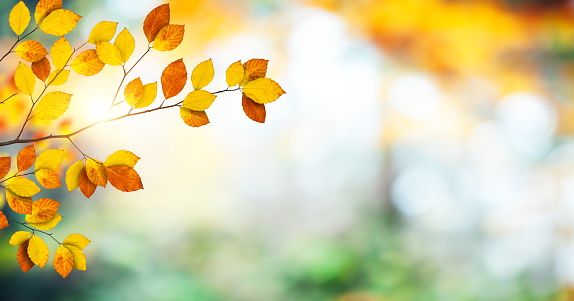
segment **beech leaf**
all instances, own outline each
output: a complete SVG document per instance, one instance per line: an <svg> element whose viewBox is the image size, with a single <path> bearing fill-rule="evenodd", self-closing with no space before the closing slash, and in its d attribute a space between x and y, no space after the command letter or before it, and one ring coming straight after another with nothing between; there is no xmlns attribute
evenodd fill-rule
<svg viewBox="0 0 574 301"><path fill-rule="evenodd" d="M52 59L52 62L57 69L63 69L67 63L71 61L71 58L73 51L71 46L64 36L63 36L56 40L51 48L50 55Z"/></svg>
<svg viewBox="0 0 574 301"><path fill-rule="evenodd" d="M119 49L122 60L123 63L127 62L133 53L136 46L134 37L131 34L125 27L117 36L114 41L114 45Z"/></svg>
<svg viewBox="0 0 574 301"><path fill-rule="evenodd" d="M88 49L79 54L72 62L71 67L76 73L86 76L91 76L96 74L100 72L104 67L105 63L100 60L95 49Z"/></svg>
<svg viewBox="0 0 574 301"><path fill-rule="evenodd" d="M12 9L9 15L9 24L11 28L15 33L17 35L21 35L28 26L31 19L30 11L29 10L23 1L19 1Z"/></svg>
<svg viewBox="0 0 574 301"><path fill-rule="evenodd" d="M45 57L48 53L46 49L38 42L33 40L26 40L15 47L14 51L20 58L29 62L35 62Z"/></svg>
<svg viewBox="0 0 574 301"><path fill-rule="evenodd" d="M32 69L24 64L20 62L17 67L14 74L14 81L17 88L23 93L27 95L31 96L34 90L36 81L36 77Z"/></svg>
<svg viewBox="0 0 574 301"><path fill-rule="evenodd" d="M178 47L181 43L183 39L185 31L184 25L169 24L169 25L163 27L159 32L155 38L153 42L152 48L161 51L170 51Z"/></svg>
<svg viewBox="0 0 574 301"><path fill-rule="evenodd" d="M195 111L182 107L180 109L180 115L183 121L189 126L195 127L199 127L210 123L207 115L204 111Z"/></svg>
<svg viewBox="0 0 574 301"><path fill-rule="evenodd" d="M207 91L201 90L196 90L189 93L183 101L182 106L188 109L196 111L203 111L211 106L216 97L217 96Z"/></svg>
<svg viewBox="0 0 574 301"><path fill-rule="evenodd" d="M182 58L171 63L164 69L162 73L161 80L162 89L165 99L168 99L175 96L181 92L185 85L187 81L187 71L184 63Z"/></svg>
<svg viewBox="0 0 574 301"><path fill-rule="evenodd" d="M33 234L29 241L28 254L30 258L33 263L39 266L43 269L44 266L48 260L49 255L49 251L48 247L44 241L39 237Z"/></svg>
<svg viewBox="0 0 574 301"><path fill-rule="evenodd" d="M46 80L49 76L51 70L51 66L49 60L45 57L35 62L31 65L33 73L35 74L37 78L44 82L46 81Z"/></svg>
<svg viewBox="0 0 574 301"><path fill-rule="evenodd" d="M148 14L144 20L143 26L143 30L146 37L149 43L155 40L156 37L161 29L169 24L170 20L170 11L169 4L164 4L155 8Z"/></svg>
<svg viewBox="0 0 574 301"><path fill-rule="evenodd" d="M36 154L34 145L33 144L25 147L21 150L20 151L17 156L17 167L19 172L26 170L31 167L34 163L36 158Z"/></svg>
<svg viewBox="0 0 574 301"><path fill-rule="evenodd" d="M41 24L39 28L41 30L47 34L50 34L56 36L62 36L68 33L75 28L81 16L80 16L69 10L61 9L57 9L48 14L44 19Z"/></svg>
<svg viewBox="0 0 574 301"><path fill-rule="evenodd" d="M195 90L199 90L203 88L209 84L213 80L214 76L214 69L213 64L211 59L204 61L197 65L192 72L191 79L192 84Z"/></svg>
<svg viewBox="0 0 574 301"><path fill-rule="evenodd" d="M118 22L102 21L94 26L91 31L87 41L92 44L96 44L96 42L107 42L111 40L115 34L117 27Z"/></svg>
<svg viewBox="0 0 574 301"><path fill-rule="evenodd" d="M11 157L0 157L0 179L5 177L8 173L10 171L11 165Z"/></svg>

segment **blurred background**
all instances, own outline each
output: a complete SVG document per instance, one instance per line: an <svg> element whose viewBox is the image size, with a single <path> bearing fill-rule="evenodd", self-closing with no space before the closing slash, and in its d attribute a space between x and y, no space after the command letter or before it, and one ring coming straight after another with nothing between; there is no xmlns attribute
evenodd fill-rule
<svg viewBox="0 0 574 301"><path fill-rule="evenodd" d="M268 76L278 82L288 93L267 107L267 122L261 126L243 115L239 92L223 93L207 111L212 124L196 129L184 125L177 111L166 110L100 125L77 136L74 141L86 154L102 160L119 148L129 150L142 158L136 166L146 189L130 194L100 187L90 199L62 187L45 194L62 202L60 212L65 218L54 231L57 238L80 232L93 242L84 250L88 261L87 273L75 270L63 280L49 262L45 272L36 267L24 275L16 262L16 248L7 244L17 225L0 232L0 300L325 300L366 301L574 300L574 177L574 63L574 2L566 0L378 0L242 0L171 0L171 23L186 25L184 43L169 53L151 52L127 80L140 76L144 83L159 81L163 67L182 57L189 72L200 62L212 57L217 75L207 90L225 89L225 68L238 59L269 58ZM87 78L74 74L60 90L74 94L69 111L57 122L32 124L28 136L70 131L98 120L110 103L122 75L121 68L108 66L97 76ZM135 37L137 47L128 67L147 49L141 25L148 12L165 1L140 0L106 1L64 1L64 7L83 16L75 31L67 37L74 47L83 43L94 25L101 20L119 21L118 32L126 26ZM4 107L0 111L0 134L4 140L15 136L24 106ZM16 0L1 1L1 49L5 52L15 39L6 19ZM9 95L10 77L19 59L13 55L0 67L3 95ZM67 164L79 158L68 143L36 144L37 149L60 147L68 149ZM56 39L37 32L32 37L49 49ZM23 145L0 149L3 154L15 154ZM128 106L116 106L116 115L126 114ZM48 240L52 258L57 244ZM3 212L17 217L6 205ZM32 9L37 1L24 1Z"/></svg>

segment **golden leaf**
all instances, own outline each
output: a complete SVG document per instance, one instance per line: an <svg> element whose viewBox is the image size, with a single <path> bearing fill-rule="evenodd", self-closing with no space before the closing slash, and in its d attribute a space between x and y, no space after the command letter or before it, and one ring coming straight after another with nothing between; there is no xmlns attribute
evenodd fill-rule
<svg viewBox="0 0 574 301"><path fill-rule="evenodd" d="M266 75L268 63L268 60L262 59L251 59L243 64L244 70L244 75L243 79L239 85L244 86L248 82L260 78L264 78Z"/></svg>
<svg viewBox="0 0 574 301"><path fill-rule="evenodd" d="M134 169L128 166L124 165L114 165L105 168L108 176L108 179L113 186L117 189L124 192L130 192L139 190L144 188L140 177Z"/></svg>
<svg viewBox="0 0 574 301"><path fill-rule="evenodd" d="M17 167L19 172L26 170L32 166L33 165L36 158L36 154L34 145L33 144L25 147L21 150L20 151L17 156Z"/></svg>
<svg viewBox="0 0 574 301"><path fill-rule="evenodd" d="M9 225L8 221L6 217L2 211L0 211L0 229L3 229L9 226Z"/></svg>
<svg viewBox="0 0 574 301"><path fill-rule="evenodd" d="M25 273L31 269L34 265L29 256L28 253L29 240L27 240L21 244L17 252L17 260L19 265L24 273Z"/></svg>
<svg viewBox="0 0 574 301"><path fill-rule="evenodd" d="M43 268L47 261L49 256L49 251L48 247L44 241L39 237L33 234L29 241L28 254L30 258L33 263L39 266L43 269Z"/></svg>
<svg viewBox="0 0 574 301"><path fill-rule="evenodd" d="M249 82L243 87L243 91L245 95L257 103L263 104L272 102L278 99L282 95L286 92L280 87L278 83L268 78L260 78Z"/></svg>
<svg viewBox="0 0 574 301"><path fill-rule="evenodd" d="M181 107L180 110L180 115L183 121L189 126L195 127L199 127L205 125L209 123L209 120L207 114L203 111L195 111L191 110Z"/></svg>
<svg viewBox="0 0 574 301"><path fill-rule="evenodd" d="M181 92L185 85L187 81L187 71L184 63L182 58L171 63L163 70L161 78L161 83L163 92L165 99L168 99L175 96Z"/></svg>
<svg viewBox="0 0 574 301"><path fill-rule="evenodd" d="M117 36L114 41L114 45L119 49L122 60L123 63L127 62L133 53L136 46L134 37L131 34L125 27Z"/></svg>
<svg viewBox="0 0 574 301"><path fill-rule="evenodd" d="M97 187L97 185L96 185L89 180L87 176L86 168L83 168L80 173L80 174L78 178L78 185L80 189L81 192L88 198L94 193Z"/></svg>
<svg viewBox="0 0 574 301"><path fill-rule="evenodd" d="M27 214L25 220L29 223L44 223L54 218L60 205L60 203L54 200L47 198L42 198L33 202L32 207L32 214Z"/></svg>
<svg viewBox="0 0 574 301"><path fill-rule="evenodd" d="M191 79L192 84L195 90L199 90L203 88L209 84L213 80L214 76L214 69L213 64L211 59L204 61L197 65L192 72Z"/></svg>
<svg viewBox="0 0 574 301"><path fill-rule="evenodd" d="M170 11L169 4L164 4L155 8L148 14L144 20L143 26L143 30L146 37L149 43L155 40L156 37L161 29L169 24L170 20Z"/></svg>
<svg viewBox="0 0 574 301"><path fill-rule="evenodd" d="M60 165L64 152L63 150L57 149L48 149L39 154L37 158L34 170L37 171L43 169L50 169L54 170Z"/></svg>
<svg viewBox="0 0 574 301"><path fill-rule="evenodd" d="M73 268L79 270L86 271L86 260L85 256L82 251L78 248L74 246L65 244L64 246L70 251L72 255L74 260L74 264Z"/></svg>
<svg viewBox="0 0 574 301"><path fill-rule="evenodd" d="M30 96L32 95L35 87L36 79L33 70L24 64L20 62L14 74L14 81L17 88L23 93Z"/></svg>
<svg viewBox="0 0 574 301"><path fill-rule="evenodd" d="M56 86L64 84L68 79L70 72L69 70L54 70L50 75L48 78L47 83L53 86Z"/></svg>
<svg viewBox="0 0 574 301"><path fill-rule="evenodd" d="M96 44L96 42L108 42L112 39L115 34L117 27L118 22L102 21L95 25L91 31L87 41L92 44Z"/></svg>
<svg viewBox="0 0 574 301"><path fill-rule="evenodd" d="M242 93L242 106L245 113L251 120L261 123L265 123L266 114L265 105L254 102L254 101L246 96L245 93Z"/></svg>
<svg viewBox="0 0 574 301"><path fill-rule="evenodd" d="M96 74L100 72L104 68L105 64L98 57L97 53L95 49L88 49L79 54L72 62L71 67L76 73L86 76L91 76Z"/></svg>
<svg viewBox="0 0 574 301"><path fill-rule="evenodd" d="M53 229L53 228L57 226L58 223L62 220L62 216L58 214L54 214L56 215L50 220L46 222L42 223L34 223L28 222L28 225L36 228L40 230L44 230L44 231Z"/></svg>
<svg viewBox="0 0 574 301"><path fill-rule="evenodd" d="M140 78L138 77L127 84L124 90L124 96L127 103L131 106L133 106L141 100L143 96L144 92L144 87L142 82Z"/></svg>
<svg viewBox="0 0 574 301"><path fill-rule="evenodd" d="M22 197L18 196L9 190L7 188L6 193L6 199L8 204L13 211L20 214L31 214L32 212L32 201L31 197Z"/></svg>
<svg viewBox="0 0 574 301"><path fill-rule="evenodd" d="M68 248L63 246L59 246L55 254L54 261L54 267L59 274L64 278L70 273L74 265L74 258Z"/></svg>
<svg viewBox="0 0 574 301"><path fill-rule="evenodd" d="M104 161L104 166L107 167L115 165L125 165L133 168L139 160L141 158L129 151L123 150L118 150L106 158L105 163Z"/></svg>
<svg viewBox="0 0 574 301"><path fill-rule="evenodd" d="M85 248L91 241L89 240L84 236L80 234L71 234L63 241L63 245L67 247L73 246L81 250Z"/></svg>
<svg viewBox="0 0 574 301"><path fill-rule="evenodd" d="M242 79L243 79L244 75L244 68L240 60L239 60L228 67L226 71L226 81L228 85L228 87L231 87L239 84Z"/></svg>
<svg viewBox="0 0 574 301"><path fill-rule="evenodd" d="M53 11L62 8L62 0L40 0L37 5L35 11L35 16L36 24L39 25L43 22L44 18Z"/></svg>
<svg viewBox="0 0 574 301"><path fill-rule="evenodd" d="M41 30L47 34L50 34L56 36L61 36L66 34L73 30L81 17L73 12L69 10L61 9L57 9L48 14L43 21L39 28Z"/></svg>
<svg viewBox="0 0 574 301"><path fill-rule="evenodd" d="M23 1L20 1L13 7L9 15L9 24L12 30L18 35L22 34L29 24L31 17L29 10Z"/></svg>
<svg viewBox="0 0 574 301"><path fill-rule="evenodd" d="M146 107L152 104L154 101L157 95L157 82L153 82L155 83L149 83L144 85L143 87L144 89L143 96L133 107L137 109Z"/></svg>
<svg viewBox="0 0 574 301"><path fill-rule="evenodd" d="M27 40L17 45L14 51L20 58L29 62L34 62L39 60L46 56L48 53L44 47L38 42L33 40Z"/></svg>
<svg viewBox="0 0 574 301"><path fill-rule="evenodd" d="M23 231L16 231L12 236L9 242L9 244L16 246L20 246L21 245L26 241L32 237L32 233L31 232Z"/></svg>
<svg viewBox="0 0 574 301"><path fill-rule="evenodd" d="M67 39L63 36L56 40L51 48L50 55L52 59L52 62L57 69L63 69L66 65L71 59L73 53L72 48Z"/></svg>
<svg viewBox="0 0 574 301"><path fill-rule="evenodd" d="M118 66L122 64L122 57L119 49L113 44L109 42L106 41L102 42L96 42L96 50L98 57L103 63L114 66Z"/></svg>
<svg viewBox="0 0 574 301"><path fill-rule="evenodd" d="M86 161L86 167L85 167L88 179L94 184L102 187L106 187L107 181L108 181L105 168L102 162L96 159L88 158Z"/></svg>
<svg viewBox="0 0 574 301"><path fill-rule="evenodd" d="M60 91L56 91L45 94L42 98L38 103L36 107L34 117L44 120L53 120L58 118L64 114L68 108L72 94L65 93Z"/></svg>
<svg viewBox="0 0 574 301"><path fill-rule="evenodd" d="M82 160L79 160L73 164L69 167L66 173L65 179L67 186L69 192L70 192L78 187L79 183L78 184L78 179L82 170L83 168L84 170L84 164Z"/></svg>
<svg viewBox="0 0 574 301"><path fill-rule="evenodd" d="M184 25L169 24L169 25L163 27L159 32L154 40L152 48L161 51L170 51L178 47L181 43L183 39L185 31Z"/></svg>
<svg viewBox="0 0 574 301"><path fill-rule="evenodd" d="M34 183L30 180L26 178L21 177L17 177L8 181L6 188L10 190L10 191L18 196L25 198L30 197L36 194L41 191L39 187ZM8 197L8 191L7 193L7 199Z"/></svg>
<svg viewBox="0 0 574 301"><path fill-rule="evenodd" d="M5 177L8 173L10 171L11 165L11 157L0 157L0 179Z"/></svg>
<svg viewBox="0 0 574 301"><path fill-rule="evenodd" d="M37 78L44 82L46 81L46 80L49 76L51 70L51 66L49 60L45 57L40 60L35 62L31 65L33 73L35 74Z"/></svg>
<svg viewBox="0 0 574 301"><path fill-rule="evenodd" d="M35 174L36 178L42 187L49 189L54 189L60 187L61 187L61 182L58 175L54 170L48 169L42 169L35 172Z"/></svg>
<svg viewBox="0 0 574 301"><path fill-rule="evenodd" d="M217 96L207 91L201 90L194 90L187 95L182 104L182 106L188 109L196 111L203 111L211 106L216 97Z"/></svg>

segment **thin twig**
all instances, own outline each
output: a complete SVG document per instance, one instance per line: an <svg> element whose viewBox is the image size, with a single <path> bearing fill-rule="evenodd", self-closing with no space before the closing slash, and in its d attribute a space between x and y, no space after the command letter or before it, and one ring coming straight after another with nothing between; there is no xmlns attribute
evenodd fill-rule
<svg viewBox="0 0 574 301"><path fill-rule="evenodd" d="M35 232L39 232L44 234L50 237L60 245L62 244L57 240L57 239L53 237L53 233L49 233L41 230L35 229L31 227L26 223L24 222L20 222L16 220L9 216L6 217L10 218L13 221L31 230L33 235L34 235Z"/></svg>

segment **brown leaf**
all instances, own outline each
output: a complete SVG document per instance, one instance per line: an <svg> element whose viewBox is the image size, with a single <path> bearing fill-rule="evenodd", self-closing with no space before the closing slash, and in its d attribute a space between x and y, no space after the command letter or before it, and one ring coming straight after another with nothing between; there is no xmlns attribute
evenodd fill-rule
<svg viewBox="0 0 574 301"><path fill-rule="evenodd" d="M7 188L6 193L6 199L8 204L13 211L20 214L32 214L32 201L31 197L21 197L13 193L9 190Z"/></svg>
<svg viewBox="0 0 574 301"><path fill-rule="evenodd" d="M254 101L246 96L245 93L242 93L242 106L245 113L251 120L261 123L265 123L266 114L265 105L254 102Z"/></svg>
<svg viewBox="0 0 574 301"><path fill-rule="evenodd" d="M11 167L11 157L0 157L0 179L5 177L8 173Z"/></svg>
<svg viewBox="0 0 574 301"><path fill-rule="evenodd" d="M25 273L31 269L34 265L28 254L29 239L22 243L19 247L19 248L17 252L17 260L23 272Z"/></svg>
<svg viewBox="0 0 574 301"><path fill-rule="evenodd" d="M185 33L185 29L184 25L179 25L169 24L161 29L155 39L153 43L152 48L160 51L170 51L178 47L181 43L183 39Z"/></svg>
<svg viewBox="0 0 574 301"><path fill-rule="evenodd" d="M8 221L6 217L2 211L0 211L0 229L3 229L9 226L9 225Z"/></svg>
<svg viewBox="0 0 574 301"><path fill-rule="evenodd" d="M189 126L195 127L199 127L210 123L207 115L204 111L195 111L182 107L180 109L180 115L183 121Z"/></svg>
<svg viewBox="0 0 574 301"><path fill-rule="evenodd" d="M182 58L171 63L164 69L162 73L161 80L162 88L165 99L168 99L175 96L181 92L185 85L187 81L187 71L184 63Z"/></svg>
<svg viewBox="0 0 574 301"><path fill-rule="evenodd" d="M13 51L21 58L29 62L35 62L40 60L48 54L47 50L38 42L33 40L26 40L18 45Z"/></svg>
<svg viewBox="0 0 574 301"><path fill-rule="evenodd" d="M106 187L107 181L107 177L105 169L103 163L96 159L88 158L86 161L86 167L85 167L87 174L88 178L92 183L102 187Z"/></svg>
<svg viewBox="0 0 574 301"><path fill-rule="evenodd" d="M268 60L262 59L252 59L247 61L243 64L244 70L244 77L242 81L239 85L244 86L248 82L258 78L262 78L266 76L266 73L268 64Z"/></svg>
<svg viewBox="0 0 574 301"><path fill-rule="evenodd" d="M32 63L31 67L34 73L38 79L45 82L49 75L51 71L51 66L49 60L45 57L40 60L33 63Z"/></svg>
<svg viewBox="0 0 574 301"><path fill-rule="evenodd" d="M54 267L59 274L64 278L69 274L74 266L74 259L69 249L64 246L59 246L55 254L54 261Z"/></svg>
<svg viewBox="0 0 574 301"><path fill-rule="evenodd" d="M60 187L61 187L61 182L58 175L54 170L48 169L42 169L35 172L35 174L36 178L41 185L45 188L50 189L54 189Z"/></svg>
<svg viewBox="0 0 574 301"><path fill-rule="evenodd" d="M106 170L108 177L109 182L117 189L124 192L130 192L139 190L144 188L140 177L134 169L126 165L114 165L112 166L106 167Z"/></svg>
<svg viewBox="0 0 574 301"><path fill-rule="evenodd" d="M143 30L146 37L149 43L155 40L156 36L163 27L169 24L170 20L170 11L169 4L164 4L155 8L148 14L144 20L143 26Z"/></svg>
<svg viewBox="0 0 574 301"><path fill-rule="evenodd" d="M84 167L80 173L78 180L78 184L81 192L88 198L94 193L97 187L98 186L94 184L87 178L86 167L85 169Z"/></svg>
<svg viewBox="0 0 574 301"><path fill-rule="evenodd" d="M95 49L88 49L79 54L72 62L70 66L77 73L86 76L91 76L96 74L100 72L104 67L105 63L100 60Z"/></svg>
<svg viewBox="0 0 574 301"><path fill-rule="evenodd" d="M50 220L55 216L60 205L60 203L54 200L46 198L42 198L33 202L32 207L32 214L26 216L26 222L31 223L44 223Z"/></svg>
<svg viewBox="0 0 574 301"><path fill-rule="evenodd" d="M17 167L19 172L26 170L31 167L34 163L36 158L36 154L34 145L33 144L23 148L18 154L17 157Z"/></svg>

